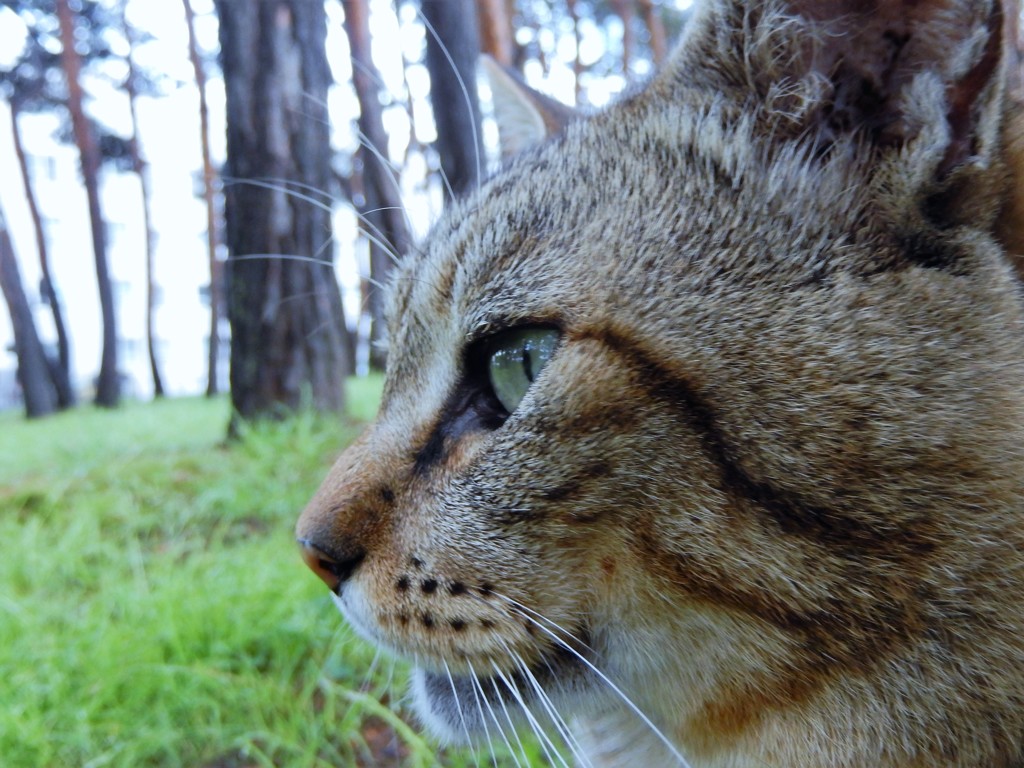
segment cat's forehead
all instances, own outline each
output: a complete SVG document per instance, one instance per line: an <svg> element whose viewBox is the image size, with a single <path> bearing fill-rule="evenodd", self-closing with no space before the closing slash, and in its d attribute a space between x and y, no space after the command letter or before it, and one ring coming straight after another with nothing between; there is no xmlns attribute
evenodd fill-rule
<svg viewBox="0 0 1024 768"><path fill-rule="evenodd" d="M827 160L810 158L808 150L795 145L783 156L755 136L756 126L710 103L698 109L651 110L650 117L625 123L615 110L569 128L568 134L513 163L441 220L422 252L408 259L394 284L392 327L444 328L452 338L484 332L493 324L546 321L602 309L612 296L629 305L632 292L645 291L645 282L676 281L682 291L716 280L755 281L821 267L812 263L824 250L833 248L855 227L864 192L851 183L839 152Z"/></svg>

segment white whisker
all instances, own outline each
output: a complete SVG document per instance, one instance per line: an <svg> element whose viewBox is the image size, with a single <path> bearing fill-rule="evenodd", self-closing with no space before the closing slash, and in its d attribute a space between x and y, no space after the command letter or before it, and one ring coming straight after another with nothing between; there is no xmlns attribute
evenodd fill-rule
<svg viewBox="0 0 1024 768"><path fill-rule="evenodd" d="M240 185L251 186L281 193L310 204L319 209L333 215L333 206L294 189L289 189L286 185L291 183L288 179L281 182L270 182L259 179L231 177L223 177L223 184L228 185Z"/></svg>
<svg viewBox="0 0 1024 768"><path fill-rule="evenodd" d="M525 605L508 596L492 591L492 595L508 603L517 609L517 613L525 619L538 626L543 628L541 622L543 622L561 633L565 637L591 651L595 650L584 643L569 630Z"/></svg>
<svg viewBox="0 0 1024 768"><path fill-rule="evenodd" d="M526 702L521 693L512 680L492 660L492 665L496 674L503 682L516 700L523 712L531 729L536 736L543 752L549 764L553 765L557 762L568 768L566 761L532 711ZM518 656L506 647L506 652L517 665L522 663Z"/></svg>
<svg viewBox="0 0 1024 768"><path fill-rule="evenodd" d="M417 8L417 14L420 19L443 53L457 81L462 92L466 107L471 117L471 122L473 127L474 157L476 168L476 177L475 182L478 189L481 183L482 172L480 159L481 155L480 144L476 122L473 117L474 111L472 107L472 101L466 84L443 42L434 28L427 19L420 8Z"/></svg>
<svg viewBox="0 0 1024 768"><path fill-rule="evenodd" d="M322 259L294 254L274 253L250 253L242 255L232 255L228 261L268 260L273 261L294 261L305 262L325 267L333 270L333 263Z"/></svg>
<svg viewBox="0 0 1024 768"><path fill-rule="evenodd" d="M529 760L515 724L508 710L506 702L496 681L493 676L490 679L491 684L494 689L497 699L501 706L514 738L519 748L519 751L523 758L524 763L520 763L516 755L515 750L509 745L510 752L517 766L522 768L525 762L525 768L529 768Z"/></svg>
<svg viewBox="0 0 1024 768"><path fill-rule="evenodd" d="M311 256L318 259L322 258L324 253L331 249L335 242L332 229L332 234L328 235L314 252ZM334 261L333 256L333 252L332 250L324 261L330 261L333 266Z"/></svg>
<svg viewBox="0 0 1024 768"><path fill-rule="evenodd" d="M257 178L243 178L229 177L231 181L238 182L260 182L267 185L271 189L280 189L284 191L291 191L292 187L302 190L312 195L318 195L324 198L328 202L335 202L337 198L328 191L316 186L293 179L289 179L284 177L269 177L265 176Z"/></svg>
<svg viewBox="0 0 1024 768"><path fill-rule="evenodd" d="M441 163L439 157L438 164L438 171L444 187L448 194L450 199L455 200L455 195L454 190Z"/></svg>
<svg viewBox="0 0 1024 768"><path fill-rule="evenodd" d="M581 752L579 745L562 717L558 712L550 698L536 677L519 655L510 652L526 682L530 685L562 740L572 753L580 765L586 765L588 762Z"/></svg>
<svg viewBox="0 0 1024 768"><path fill-rule="evenodd" d="M546 691L528 666L520 662L520 668L537 695L540 702L550 718L563 741L572 753L580 766L589 766L589 761L583 753L582 749L565 720L557 710Z"/></svg>
<svg viewBox="0 0 1024 768"><path fill-rule="evenodd" d="M464 716L462 704L459 698L458 691L452 674L449 666L446 661L443 662L445 670L452 692L455 705L458 711L464 734L466 738L468 747L473 757L474 763L479 767L480 761L474 743Z"/></svg>
<svg viewBox="0 0 1024 768"><path fill-rule="evenodd" d="M275 191L311 204L333 216L334 206L311 197L288 187L293 186L312 191L330 198L329 194L309 185L285 179L249 179L226 177L223 182L234 184L253 186ZM396 247L389 242L382 231L367 216L372 213L389 210L400 210L406 219L406 226L410 227L410 223L402 206L383 206L362 212L353 206L353 209L360 224L360 231L365 237L384 251L392 262L397 264L401 257ZM328 238L321 250L333 242L333 238Z"/></svg>
<svg viewBox="0 0 1024 768"><path fill-rule="evenodd" d="M399 201L403 198L401 187L398 178L400 171L392 161L383 154L383 150L374 146L367 136L361 131L357 130L356 133L359 144L370 152L387 172L385 174ZM407 212L404 207L400 207L408 231L411 237L413 228Z"/></svg>
<svg viewBox="0 0 1024 768"><path fill-rule="evenodd" d="M479 691L479 697L487 708L491 718L503 742L518 766L519 764L508 738L498 719L493 707L489 701L483 688L479 678L471 662L467 661L471 673L471 677L475 690ZM497 760L495 756L495 763L497 766Z"/></svg>
<svg viewBox="0 0 1024 768"><path fill-rule="evenodd" d="M358 69L362 72L382 91L390 93L390 89L388 85L379 74L375 67L368 66L363 62L352 59L351 64L353 68Z"/></svg>
<svg viewBox="0 0 1024 768"><path fill-rule="evenodd" d="M487 719L484 713L481 702L481 694L477 691L482 691L475 672L470 664L470 679L473 693L480 719L481 724L483 728L487 745L491 755L493 765L497 765L497 760L489 728L487 724Z"/></svg>
<svg viewBox="0 0 1024 768"><path fill-rule="evenodd" d="M670 752L682 768L690 768L690 765L677 748L638 706L604 673L568 643L553 632L534 620L535 625L549 636L562 647L574 656L604 682L637 717L642 721Z"/></svg>
<svg viewBox="0 0 1024 768"><path fill-rule="evenodd" d="M364 219L363 215L357 211L357 217L360 223L360 231L363 236L373 244L378 246L388 257L392 264L397 266L401 262L401 257L393 246L388 241L385 235L380 228L367 219ZM373 232L368 231L368 228L373 230Z"/></svg>

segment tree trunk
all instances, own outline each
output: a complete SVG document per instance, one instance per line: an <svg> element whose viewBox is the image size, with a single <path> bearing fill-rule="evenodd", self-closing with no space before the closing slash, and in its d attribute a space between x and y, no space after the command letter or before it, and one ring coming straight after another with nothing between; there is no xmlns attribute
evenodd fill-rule
<svg viewBox="0 0 1024 768"><path fill-rule="evenodd" d="M575 104L579 105L581 92L581 86L580 77L583 70L580 53L581 44L580 23L580 19L577 4L577 0L567 0L567 9L569 13L573 28L574 50L573 68L574 82L574 92Z"/></svg>
<svg viewBox="0 0 1024 768"><path fill-rule="evenodd" d="M209 139L209 122L205 72L199 55L194 26L194 14L190 0L182 0L185 12L188 30L189 54L199 95L199 107L203 172L203 192L207 213L207 243L210 280L210 319L208 353L208 372L206 396L211 397L218 393L219 323L221 315L222 275L221 266L217 258L217 217L215 199L216 172L212 163Z"/></svg>
<svg viewBox="0 0 1024 768"><path fill-rule="evenodd" d="M57 409L57 395L46 356L36 330L32 313L24 289L2 211L0 211L0 287L7 303L12 321L15 341L15 351L18 363L17 377L22 389L27 418L43 417Z"/></svg>
<svg viewBox="0 0 1024 768"><path fill-rule="evenodd" d="M476 85L476 66L480 51L474 0L420 0L423 17L427 26L427 65L431 82L431 99L437 131L437 144L442 170L452 194L458 195L477 185L482 174L482 146L480 138L480 114Z"/></svg>
<svg viewBox="0 0 1024 768"><path fill-rule="evenodd" d="M667 47L665 30L653 0L638 0L641 16L649 35L653 61L659 67L665 60Z"/></svg>
<svg viewBox="0 0 1024 768"><path fill-rule="evenodd" d="M515 36L517 15L519 15L517 5L517 0L504 0L504 4L506 9L506 13L512 32L513 55L513 67L522 73L525 65L528 59L528 54L527 47L519 43Z"/></svg>
<svg viewBox="0 0 1024 768"><path fill-rule="evenodd" d="M514 34L506 0L478 0L480 43L481 50L495 59L500 64L507 67L514 65Z"/></svg>
<svg viewBox="0 0 1024 768"><path fill-rule="evenodd" d="M103 337L101 364L97 381L96 404L103 407L116 407L120 398L120 384L117 361L117 338L114 299L107 261L105 227L99 200L98 177L100 162L100 153L92 128L83 110L83 95L80 79L80 58L74 47L75 33L75 21L68 0L55 0L62 44L61 60L68 82L68 107L71 115L74 137L80 153L83 178L88 200L93 248L102 315Z"/></svg>
<svg viewBox="0 0 1024 768"><path fill-rule="evenodd" d="M20 127L18 121L18 108L16 99L10 102L11 127L16 154L33 225L37 245L44 292L52 314L57 337L58 351L58 359L53 368L53 377L57 395L58 407L65 408L73 406L75 402L75 395L70 376L70 346L60 303L50 268L47 243L21 137Z"/></svg>
<svg viewBox="0 0 1024 768"><path fill-rule="evenodd" d="M338 411L343 407L345 356L343 304L333 268L330 210L308 201L307 188L326 190L330 181L330 146L326 105L330 74L325 55L326 20L323 2L316 0L216 0L220 21L221 56L227 97L226 230L228 249L228 315L232 326L230 379L233 409L232 432L236 433L239 419L274 416L309 405L321 411Z"/></svg>
<svg viewBox="0 0 1024 768"><path fill-rule="evenodd" d="M635 34L633 28L633 20L634 12L632 0L611 0L610 4L614 12L621 20L623 24L623 35L622 39L623 53L623 73L629 78L631 66L635 56Z"/></svg>
<svg viewBox="0 0 1024 768"><path fill-rule="evenodd" d="M126 60L128 71L124 86L129 100L129 108L132 130L129 147L134 172L138 175L140 181L146 253L146 326L147 348L155 399L165 395L156 353L154 335L155 293L154 271L155 233L152 226L149 167L140 153L137 112L137 72L132 54L136 45L135 32L129 25L125 16L125 3L121 5L121 21L128 46Z"/></svg>
<svg viewBox="0 0 1024 768"><path fill-rule="evenodd" d="M384 130L378 84L382 81L372 61L369 27L369 10L367 0L342 0L345 16L345 28L350 44L354 87L360 107L359 126L362 146L358 155L362 168L361 174L363 203L359 212L361 227L370 244L370 281L367 292L367 304L370 317L370 367L381 371L385 363L385 353L381 346L384 332L384 304L381 286L385 285L396 257L406 251L412 240L406 220L397 179L387 156L387 135Z"/></svg>

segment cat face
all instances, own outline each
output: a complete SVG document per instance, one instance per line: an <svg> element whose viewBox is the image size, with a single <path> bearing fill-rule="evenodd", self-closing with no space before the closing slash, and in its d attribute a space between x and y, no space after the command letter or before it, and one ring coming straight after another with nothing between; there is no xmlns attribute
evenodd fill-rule
<svg viewBox="0 0 1024 768"><path fill-rule="evenodd" d="M741 754L789 765L863 764L866 746L919 726L908 739L870 752L879 765L911 764L908 754L947 754L967 736L982 745L959 765L994 764L1017 748L994 730L978 737L979 716L1007 723L1017 715L1000 705L1024 694L1022 677L1005 669L1023 659L1018 599L1005 596L1006 585L1021 586L1020 526L1021 316L1016 288L992 230L998 89L988 39L999 31L986 4L956 6L967 29L957 63L935 62L917 75L926 49L906 42L897 56L845 27L849 51L814 46L839 23L801 5L720 3L697 18L672 65L644 90L518 157L445 216L422 249L406 258L392 283L388 375L378 421L341 458L298 523L307 562L328 582L343 613L366 638L416 662L415 699L425 721L446 738L474 737L495 717L527 721L568 714L639 710L669 746L710 762ZM924 10L909 20L898 2L876 24L949 43ZM990 635L955 672L953 637L983 627ZM970 127L956 126L949 98L971 77ZM883 49L890 71L850 51ZM854 98L871 86L891 101Z"/></svg>

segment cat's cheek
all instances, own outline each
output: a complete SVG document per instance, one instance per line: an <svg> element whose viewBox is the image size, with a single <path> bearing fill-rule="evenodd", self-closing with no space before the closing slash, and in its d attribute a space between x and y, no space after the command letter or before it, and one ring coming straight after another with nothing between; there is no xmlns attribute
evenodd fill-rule
<svg viewBox="0 0 1024 768"><path fill-rule="evenodd" d="M346 584L339 594L332 594L332 599L342 616L361 638L373 645L384 647L397 656L409 658L413 655L409 644L416 639L409 636L409 616L411 609L407 607L396 606L392 609L387 608L385 603L373 594L367 594L363 585L356 579Z"/></svg>
<svg viewBox="0 0 1024 768"><path fill-rule="evenodd" d="M369 607L358 585L354 583L349 583L340 594L331 593L332 600L344 618L360 637L373 644L380 644L384 642L376 623L369 618Z"/></svg>

